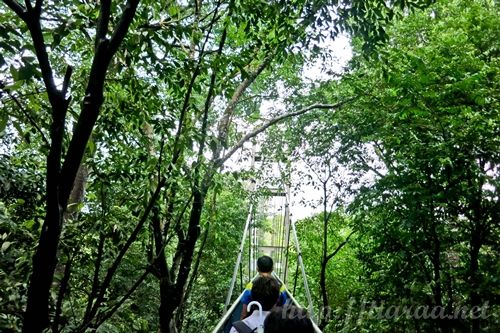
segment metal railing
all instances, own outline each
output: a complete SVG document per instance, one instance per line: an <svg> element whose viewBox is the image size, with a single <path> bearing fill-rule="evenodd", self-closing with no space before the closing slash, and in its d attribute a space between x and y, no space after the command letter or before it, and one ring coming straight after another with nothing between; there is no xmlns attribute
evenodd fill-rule
<svg viewBox="0 0 500 333"><path fill-rule="evenodd" d="M299 308L303 308L302 307L293 296L285 286L285 290L288 296L293 304L294 305ZM315 322L312 318L311 319L313 326L314 329L316 333L322 333L322 332Z"/></svg>
<svg viewBox="0 0 500 333"><path fill-rule="evenodd" d="M223 332L224 328L225 327L228 320L232 317L233 313L238 307L240 301L243 295L244 290L225 313L219 322L216 326L212 331L212 333L219 333Z"/></svg>

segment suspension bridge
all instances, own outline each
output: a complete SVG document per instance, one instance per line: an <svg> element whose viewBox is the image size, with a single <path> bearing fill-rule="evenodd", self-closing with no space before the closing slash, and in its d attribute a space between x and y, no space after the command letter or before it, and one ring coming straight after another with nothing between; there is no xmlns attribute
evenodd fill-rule
<svg viewBox="0 0 500 333"><path fill-rule="evenodd" d="M307 308L316 333L322 333L316 324L312 300L296 228L290 213L290 190L288 186L284 188L270 189L260 203L254 203L250 204L246 221L242 234L241 240L232 275L231 281L225 301L224 314L211 333L229 333L235 321L239 321L243 305L240 301L244 292L244 283L254 279L258 274L256 264L258 256L267 255L273 258L274 262L273 276L283 284L290 303L298 307L302 308L294 296L297 287L299 271L302 277L303 289L307 303ZM293 276L293 292L286 286L290 279L289 266L293 254L297 267ZM290 251L290 247L294 247L294 251ZM239 286L239 294L235 291ZM245 259L249 261L244 263Z"/></svg>

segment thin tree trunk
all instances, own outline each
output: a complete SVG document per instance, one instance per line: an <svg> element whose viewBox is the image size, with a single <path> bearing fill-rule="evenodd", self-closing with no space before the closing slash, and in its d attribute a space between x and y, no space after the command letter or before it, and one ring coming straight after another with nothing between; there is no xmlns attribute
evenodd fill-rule
<svg viewBox="0 0 500 333"><path fill-rule="evenodd" d="M323 234L322 255L321 266L320 279L319 283L321 292L323 307L321 315L320 324L321 328L325 327L327 322L327 318L329 303L326 287L326 269L328 262L327 256L328 236L328 225L329 215L327 211L327 186L326 182L323 182Z"/></svg>
<svg viewBox="0 0 500 333"><path fill-rule="evenodd" d="M472 198L469 206L473 213L472 213L470 217L472 225L469 245L470 261L469 267L470 289L471 287L470 295L471 315L473 316L472 321L471 333L480 333L481 327L481 312L482 300L480 292L481 286L479 264L479 256L480 250L483 244L483 220L484 216L482 206L482 188L484 184L484 179L480 178L477 184L473 184L473 177L468 170L468 183L470 188L475 188L476 190ZM481 170L484 170L485 162L480 159L480 164Z"/></svg>
<svg viewBox="0 0 500 333"><path fill-rule="evenodd" d="M181 263L175 284L171 283L166 283L169 281L160 281L160 294L161 298L160 311L160 328L162 333L172 333L176 331L174 316L176 311L183 300L183 296L186 285L191 269L195 246L200 234L199 225L205 197L208 188L204 186L200 189L196 189L193 198L193 205L191 211L187 236L185 241L179 243L177 249L181 254Z"/></svg>
<svg viewBox="0 0 500 333"><path fill-rule="evenodd" d="M73 255L69 255L65 265L64 274L60 284L59 291L57 299L54 319L52 327L52 331L55 333L59 332L60 321L62 310L62 303L65 295L69 288L69 281L71 273L72 263L74 257L74 253Z"/></svg>
<svg viewBox="0 0 500 333"><path fill-rule="evenodd" d="M474 228L472 236L470 242L470 264L469 268L470 278L470 286L471 290L470 295L470 300L471 310L478 310L481 306L481 297L479 291L480 286L479 277L479 253L481 246L481 241L479 236L477 228ZM479 313L475 312L474 311L472 321L472 333L480 333L480 318Z"/></svg>

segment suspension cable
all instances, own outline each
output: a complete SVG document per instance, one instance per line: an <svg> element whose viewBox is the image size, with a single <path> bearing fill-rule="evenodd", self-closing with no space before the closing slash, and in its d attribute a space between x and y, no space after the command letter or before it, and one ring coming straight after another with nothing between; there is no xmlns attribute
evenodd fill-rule
<svg viewBox="0 0 500 333"><path fill-rule="evenodd" d="M241 261L239 266L240 276L240 292L244 291L243 290L243 266Z"/></svg>
<svg viewBox="0 0 500 333"><path fill-rule="evenodd" d="M279 243L280 249L279 259L280 261L280 270L279 272L280 278L284 280L285 272L283 263L284 259L284 252L285 234L286 212L287 201L285 196L285 199L283 200L281 221L280 222L279 240L280 244Z"/></svg>
<svg viewBox="0 0 500 333"><path fill-rule="evenodd" d="M257 270L256 266L258 253L258 245L257 228L255 222L253 224L253 234L252 232L253 240L253 248L252 267L252 276L256 274L257 274ZM256 220L254 217L254 221Z"/></svg>
<svg viewBox="0 0 500 333"><path fill-rule="evenodd" d="M304 286L306 295L309 305L309 310L311 315L311 319L315 320L314 319L314 315L312 299L309 288L306 274L304 264L302 259L302 255L299 244L296 230L294 221L291 221L291 224L298 256L298 264L299 262L301 268Z"/></svg>
<svg viewBox="0 0 500 333"><path fill-rule="evenodd" d="M275 266L277 267L277 271L278 277L280 274L281 260L280 256L279 243L280 228L281 214L280 204L278 204L277 207L274 220L274 226L273 231L275 235L275 244L272 245L275 247L273 247L277 263L279 263ZM278 198L277 201L279 200Z"/></svg>
<svg viewBox="0 0 500 333"><path fill-rule="evenodd" d="M287 281L288 265L289 258L290 236L291 229L290 228L290 221L289 204L287 199L285 206L284 227L285 227L284 236L286 235L286 238L284 242L286 245L285 263L283 275L283 281L286 286Z"/></svg>
<svg viewBox="0 0 500 333"><path fill-rule="evenodd" d="M298 277L299 263L297 259L296 268L296 269L294 277L294 282L293 293L295 296L296 292L297 282Z"/></svg>
<svg viewBox="0 0 500 333"><path fill-rule="evenodd" d="M249 226L248 239L248 279L251 277L252 273L251 271L252 265L251 266L252 260L252 232L253 218L252 218Z"/></svg>
<svg viewBox="0 0 500 333"><path fill-rule="evenodd" d="M245 242L247 231L248 233L249 226L252 218L253 204L250 204L248 217L247 218L239 250L236 264L234 268L233 275L231 281L230 288L228 292L224 308L225 313L226 312L230 303L233 291L237 276L238 270L241 260Z"/></svg>

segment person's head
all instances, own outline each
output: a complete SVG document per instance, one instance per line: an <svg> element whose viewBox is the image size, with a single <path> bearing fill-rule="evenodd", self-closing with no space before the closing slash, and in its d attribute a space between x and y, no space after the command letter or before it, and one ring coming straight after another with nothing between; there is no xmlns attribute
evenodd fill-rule
<svg viewBox="0 0 500 333"><path fill-rule="evenodd" d="M265 255L257 259L257 268L259 273L271 273L273 270L273 261L271 257Z"/></svg>
<svg viewBox="0 0 500 333"><path fill-rule="evenodd" d="M280 287L278 283L274 278L266 276L261 276L256 279L253 283L251 291L252 301L256 301L260 303L263 311L269 311L277 302L279 297L280 291ZM251 309L255 311L255 307Z"/></svg>
<svg viewBox="0 0 500 333"><path fill-rule="evenodd" d="M314 328L311 319L310 319L306 310L292 306L287 306L283 307L279 307L272 310L266 318L264 322L264 333L314 333Z"/></svg>

